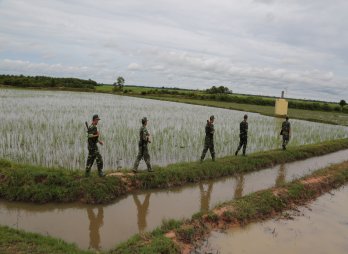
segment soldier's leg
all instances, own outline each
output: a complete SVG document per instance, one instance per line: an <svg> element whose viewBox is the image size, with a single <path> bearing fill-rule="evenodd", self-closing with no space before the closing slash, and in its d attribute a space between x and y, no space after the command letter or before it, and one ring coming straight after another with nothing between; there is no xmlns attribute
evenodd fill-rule
<svg viewBox="0 0 348 254"><path fill-rule="evenodd" d="M283 150L286 150L286 146L288 142L289 138L287 135L283 135L283 145L282 143Z"/></svg>
<svg viewBox="0 0 348 254"><path fill-rule="evenodd" d="M246 153L247 142L247 138L246 137L243 141L243 155L247 154Z"/></svg>
<svg viewBox="0 0 348 254"><path fill-rule="evenodd" d="M133 171L136 172L138 168L140 162L143 157L143 150L142 146L139 145L139 151L137 156L133 167Z"/></svg>
<svg viewBox="0 0 348 254"><path fill-rule="evenodd" d="M206 153L207 152L209 147L207 142L205 142L204 145L204 149L203 149L201 157L201 161L203 161L205 157Z"/></svg>
<svg viewBox="0 0 348 254"><path fill-rule="evenodd" d="M150 162L150 157L147 146L144 147L144 152L143 154L144 160L147 166L147 169L150 173L152 170L152 168Z"/></svg>
<svg viewBox="0 0 348 254"><path fill-rule="evenodd" d="M243 140L240 136L240 139L239 146L238 146L236 151L235 154L236 155L237 155L243 144Z"/></svg>
<svg viewBox="0 0 348 254"><path fill-rule="evenodd" d="M212 142L209 147L210 152L211 154L212 160L215 161L215 152L214 143Z"/></svg>
<svg viewBox="0 0 348 254"><path fill-rule="evenodd" d="M282 139L282 149L285 150L286 150L285 141L286 138L284 134L282 137L283 141Z"/></svg>
<svg viewBox="0 0 348 254"><path fill-rule="evenodd" d="M91 169L91 168L93 165L95 158L96 158L95 153L95 149L89 149L89 151L87 159L86 168L85 175L88 176L89 176Z"/></svg>
<svg viewBox="0 0 348 254"><path fill-rule="evenodd" d="M101 155L98 149L96 152L96 160L98 171L99 176L104 176L103 169L103 160Z"/></svg>

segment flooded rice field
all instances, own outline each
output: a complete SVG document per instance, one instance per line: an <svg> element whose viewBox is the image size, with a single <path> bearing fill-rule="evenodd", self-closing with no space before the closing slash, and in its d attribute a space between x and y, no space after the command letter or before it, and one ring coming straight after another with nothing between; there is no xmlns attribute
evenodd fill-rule
<svg viewBox="0 0 348 254"><path fill-rule="evenodd" d="M333 163L339 163L345 161L348 156L348 150L344 150L335 153L277 166L252 173L231 177L223 178L183 187L166 190L155 190L130 194L118 200L112 204L98 206L79 204L55 204L37 205L13 202L0 201L0 224L28 231L60 238L68 242L72 242L84 249L109 249L139 232L149 231L160 225L163 219L175 219L188 218L198 211L207 211L221 202L231 200L235 197L240 197L247 194L293 180L308 174L315 170L325 167Z"/></svg>
<svg viewBox="0 0 348 254"><path fill-rule="evenodd" d="M253 223L241 228L235 228L223 233L217 232L213 232L201 248L192 252L193 253L230 254L235 253L252 254L256 253L261 254L279 254L308 253L325 254L329 253L340 254L348 254L348 186L324 195L320 197L307 207L301 207L297 212L289 212L292 216L292 220L284 219L274 219L259 223Z"/></svg>
<svg viewBox="0 0 348 254"><path fill-rule="evenodd" d="M140 119L146 115L149 119L148 129L152 136L152 142L149 147L152 163L156 165L165 165L178 162L198 160L202 151L205 133L204 128L206 121L210 115L215 115L216 119L215 146L217 157L233 154L239 142L239 124L246 112L169 102L112 95L108 94L50 91L18 90L0 89L0 105L2 116L0 131L5 135L0 135L0 158L5 158L21 163L26 163L54 167L60 167L72 169L84 169L87 155L86 132L85 121L90 122L92 115L98 113L101 119L99 126L101 138L106 143L100 150L104 160L105 169L130 168L134 162L136 156L140 124ZM249 129L248 152L280 148L281 140L280 131L281 119L249 113ZM291 120L293 132L290 146L312 143L348 137L348 127L329 125L296 120Z"/></svg>

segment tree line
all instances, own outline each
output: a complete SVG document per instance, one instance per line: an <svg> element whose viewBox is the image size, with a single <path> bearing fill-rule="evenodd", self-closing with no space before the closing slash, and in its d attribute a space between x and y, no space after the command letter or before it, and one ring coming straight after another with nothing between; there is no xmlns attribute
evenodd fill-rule
<svg viewBox="0 0 348 254"><path fill-rule="evenodd" d="M94 89L98 85L97 82L90 79L87 80L75 78L61 78L42 76L35 76L13 75L0 75L0 84L6 86L23 87L27 88L29 87L40 88L44 87L55 88L61 88L59 87L68 88L73 88Z"/></svg>
<svg viewBox="0 0 348 254"><path fill-rule="evenodd" d="M275 106L275 98L267 98L258 96L236 95L232 94L232 91L226 87L222 86L218 87L214 86L204 91L206 93L196 92L190 92L172 91L164 89L153 89L146 91L142 91L141 94L144 95L158 94L165 95L174 95L188 98L204 100L210 100L227 102L231 102L241 104L247 104L267 106ZM324 102L292 100L290 99L288 103L289 108L309 110L325 111L330 112L341 112L348 113L347 103L343 100L336 104Z"/></svg>

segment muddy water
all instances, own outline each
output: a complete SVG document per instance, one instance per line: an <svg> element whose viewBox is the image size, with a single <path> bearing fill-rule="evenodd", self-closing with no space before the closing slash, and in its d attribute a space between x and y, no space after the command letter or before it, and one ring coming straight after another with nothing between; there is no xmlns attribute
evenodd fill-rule
<svg viewBox="0 0 348 254"><path fill-rule="evenodd" d="M224 254L235 253L252 254L256 253L263 254L273 254L280 253L284 254L303 253L310 253L325 254L329 253L342 254L348 254L348 185L344 188L335 191L331 194L327 194L319 198L307 208L300 208L298 213L292 215L295 220L276 219L265 221L267 222L252 224L242 228L235 228L224 233L213 232L206 243L202 246L200 250L192 253L215 253Z"/></svg>
<svg viewBox="0 0 348 254"><path fill-rule="evenodd" d="M120 242L126 240L135 233L149 231L160 225L163 219L170 218L178 219L191 216L195 212L208 210L220 202L226 201L259 190L274 186L308 174L317 169L336 163L343 162L348 156L348 149L323 156L277 166L257 172L202 183L168 190L159 190L135 193L118 200L114 203L109 205L94 206L78 204L57 204L37 205L0 201L0 224L29 231L60 238L70 242L76 243L79 247L86 249L110 249Z"/></svg>

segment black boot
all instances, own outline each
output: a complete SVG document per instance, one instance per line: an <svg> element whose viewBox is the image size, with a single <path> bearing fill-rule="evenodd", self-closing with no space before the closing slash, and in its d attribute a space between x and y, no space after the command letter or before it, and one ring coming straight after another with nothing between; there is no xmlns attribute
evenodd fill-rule
<svg viewBox="0 0 348 254"><path fill-rule="evenodd" d="M105 177L105 173L101 170L98 170L98 173L99 177Z"/></svg>

